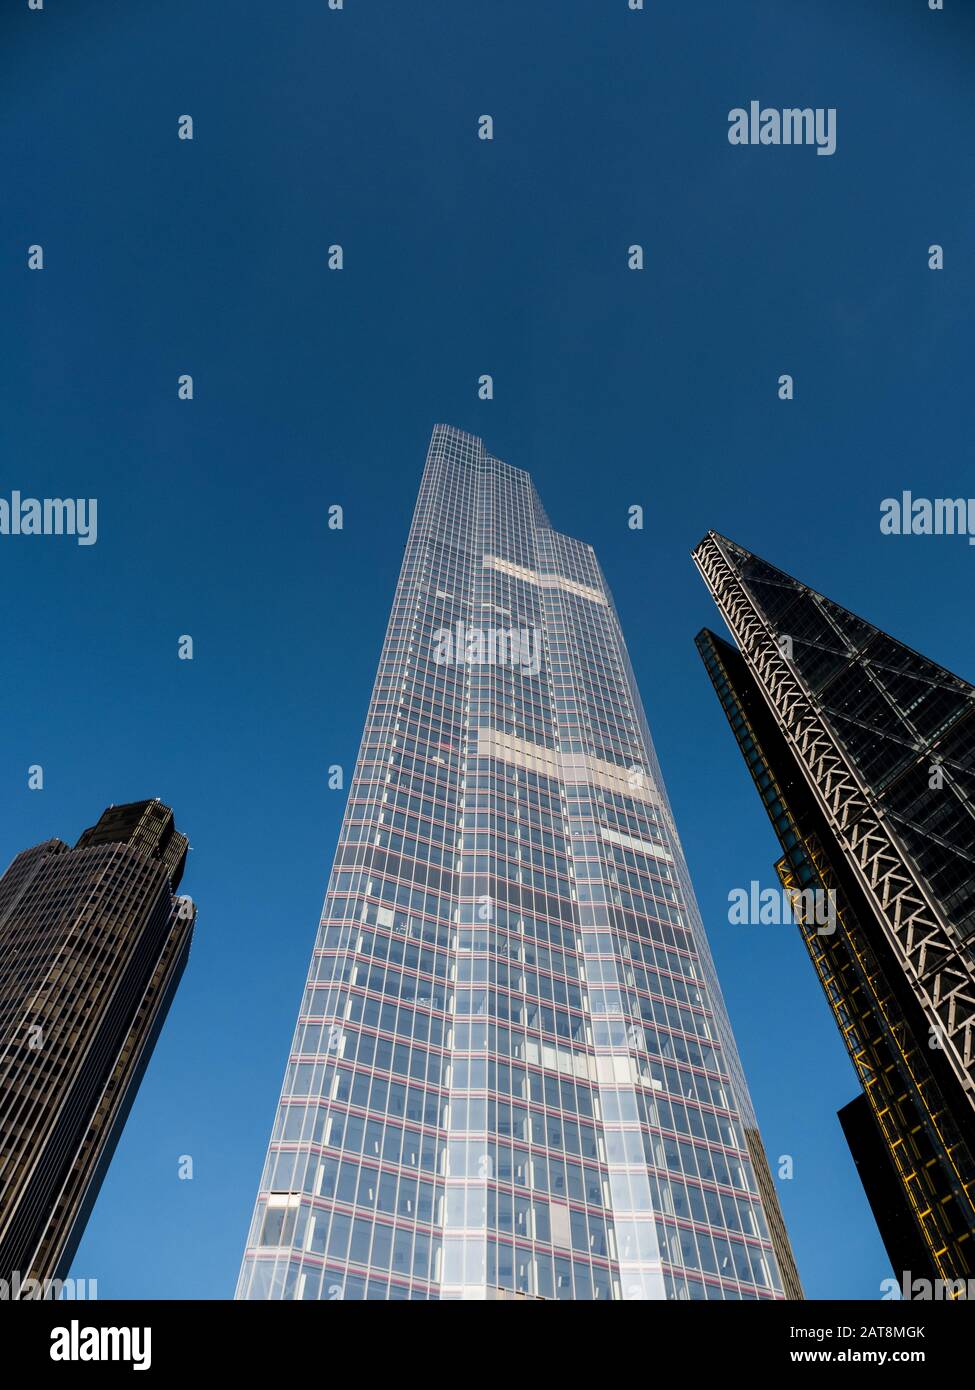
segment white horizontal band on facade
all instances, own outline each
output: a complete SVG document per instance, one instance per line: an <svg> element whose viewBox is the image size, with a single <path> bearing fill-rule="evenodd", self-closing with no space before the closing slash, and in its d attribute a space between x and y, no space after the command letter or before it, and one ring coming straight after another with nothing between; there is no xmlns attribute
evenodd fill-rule
<svg viewBox="0 0 975 1390"><path fill-rule="evenodd" d="M589 755L576 753L565 754L492 729L479 728L477 732L477 757L494 757L515 766L570 784L588 783L627 797L659 806L660 801L648 770L640 768L627 769ZM657 853L656 847L650 846L647 852Z"/></svg>
<svg viewBox="0 0 975 1390"><path fill-rule="evenodd" d="M606 597L600 590L565 577L553 574L541 574L534 570L486 553L483 557L483 566L506 574L539 587L555 587L605 606L609 606Z"/></svg>
<svg viewBox="0 0 975 1390"><path fill-rule="evenodd" d="M633 837L604 827L600 827L602 837L609 842L631 849L648 856L670 864L674 862L672 855L662 846Z"/></svg>

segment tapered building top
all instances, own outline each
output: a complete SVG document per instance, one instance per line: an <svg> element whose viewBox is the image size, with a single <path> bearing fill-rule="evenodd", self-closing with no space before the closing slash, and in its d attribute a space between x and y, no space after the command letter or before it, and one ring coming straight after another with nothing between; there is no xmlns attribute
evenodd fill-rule
<svg viewBox="0 0 975 1390"><path fill-rule="evenodd" d="M968 942L975 932L975 693L968 682L728 539L711 532L695 551L695 559L708 581L726 567L725 578L718 582L719 606L727 608L736 637L743 638L746 659L756 660L769 639L790 654L779 658L813 703L818 717L829 726L854 778L843 811L848 824L861 805L870 805L884 817L927 892L931 894L954 945Z"/></svg>
<svg viewBox="0 0 975 1390"><path fill-rule="evenodd" d="M109 807L104 811L95 825L85 830L79 838L76 848L80 849L96 845L125 844L149 858L160 860L165 867L171 886L175 890L182 879L188 848L188 839L176 830L174 816L171 809L156 799Z"/></svg>

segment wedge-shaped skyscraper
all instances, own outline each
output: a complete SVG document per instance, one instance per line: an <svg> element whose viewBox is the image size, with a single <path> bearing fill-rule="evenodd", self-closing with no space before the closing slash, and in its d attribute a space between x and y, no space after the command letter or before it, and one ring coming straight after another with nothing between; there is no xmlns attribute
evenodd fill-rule
<svg viewBox="0 0 975 1390"><path fill-rule="evenodd" d="M704 630L697 645L784 851L776 867L784 887L806 893L797 902L805 942L863 1087L861 1095L841 1112L842 1124L896 1273L949 1281L956 1297L975 1274L975 690L969 684L725 538L710 532L694 552L695 561L736 641L737 648ZM834 894L836 930L823 933L816 894Z"/></svg>
<svg viewBox="0 0 975 1390"><path fill-rule="evenodd" d="M591 547L551 530L529 475L489 455L478 438L438 425L429 449L241 1272L237 1296L251 1299L625 1298L770 1299L802 1295L615 609Z"/></svg>
<svg viewBox="0 0 975 1390"><path fill-rule="evenodd" d="M0 1277L12 1297L30 1281L58 1280L66 1274L186 962L195 914L191 900L175 897L187 855L187 838L175 830L172 811L157 800L110 807L72 848L56 838L19 853L0 880ZM28 1285L24 1296L39 1297L37 1288Z"/></svg>

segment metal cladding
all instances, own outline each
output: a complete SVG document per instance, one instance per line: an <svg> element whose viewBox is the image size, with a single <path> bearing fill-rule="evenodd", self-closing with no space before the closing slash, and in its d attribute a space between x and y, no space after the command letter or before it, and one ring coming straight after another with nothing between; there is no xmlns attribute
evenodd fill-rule
<svg viewBox="0 0 975 1390"><path fill-rule="evenodd" d="M863 1087L880 1144L871 1143L858 1109L844 1111L844 1125L895 1268L923 1246L929 1276L962 1286L975 1272L975 762L975 690L965 681L713 531L698 545L693 557L738 645L736 649L706 630L697 636L698 647L783 849L777 868L783 886L795 895L811 888L834 896L836 930L829 935L801 916L804 939ZM883 1151L888 1167L881 1171L863 1155Z"/></svg>

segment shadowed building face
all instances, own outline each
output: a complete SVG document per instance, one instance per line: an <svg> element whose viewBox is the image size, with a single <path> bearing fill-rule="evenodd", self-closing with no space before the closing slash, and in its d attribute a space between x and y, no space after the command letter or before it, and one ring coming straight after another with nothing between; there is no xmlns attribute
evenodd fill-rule
<svg viewBox="0 0 975 1390"><path fill-rule="evenodd" d="M841 1111L841 1120L895 1271L961 1283L975 1276L975 692L971 685L713 531L694 550L695 561L737 643L735 648L706 630L696 638L700 653L784 851L776 867L786 890L828 892L835 905L835 931L826 936L800 915L803 937L863 1087L863 1096Z"/></svg>
<svg viewBox="0 0 975 1390"><path fill-rule="evenodd" d="M0 882L0 1280L55 1279L66 1274L187 958L196 910L188 898L175 898L187 855L187 838L175 830L172 810L155 800L110 807L72 848L56 838L17 855Z"/></svg>

